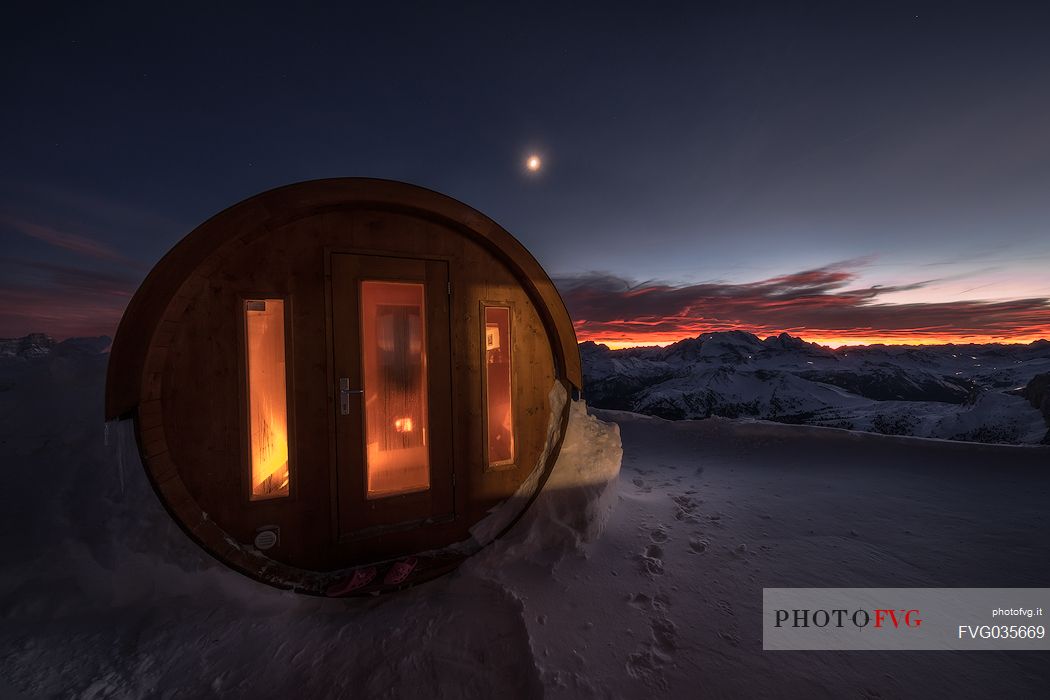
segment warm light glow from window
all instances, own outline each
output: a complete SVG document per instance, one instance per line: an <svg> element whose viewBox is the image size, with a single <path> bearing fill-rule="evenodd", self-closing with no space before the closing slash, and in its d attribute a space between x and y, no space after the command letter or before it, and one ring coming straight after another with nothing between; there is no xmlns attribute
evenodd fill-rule
<svg viewBox="0 0 1050 700"><path fill-rule="evenodd" d="M251 500L257 500L288 495L290 482L287 419L284 300L277 299L244 301L246 331L248 390L251 452Z"/></svg>
<svg viewBox="0 0 1050 700"><path fill-rule="evenodd" d="M363 364L366 440L367 498L376 498L429 489L430 484L427 424L426 339L423 283L364 281L361 286L362 360Z"/></svg>
<svg viewBox="0 0 1050 700"><path fill-rule="evenodd" d="M514 463L514 429L513 418L510 311L509 307L485 306L485 381L486 403L486 427L489 467Z"/></svg>

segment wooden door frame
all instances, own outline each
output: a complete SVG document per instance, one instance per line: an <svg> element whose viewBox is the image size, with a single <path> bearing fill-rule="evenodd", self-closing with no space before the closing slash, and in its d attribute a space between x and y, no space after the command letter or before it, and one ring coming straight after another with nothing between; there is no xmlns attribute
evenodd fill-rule
<svg viewBox="0 0 1050 700"><path fill-rule="evenodd" d="M454 404L452 392L451 266L449 258L441 256L412 255L367 249L326 248L324 252L325 286L325 331L327 347L327 364L330 473L330 524L333 542L342 544L423 525L449 522L455 518L457 503ZM388 512L434 502L438 499L447 499L448 507L430 508L430 512L420 517L367 526L351 530L343 517L340 499L348 484L340 485L340 432L345 430L339 423L336 384L340 375L337 355L336 302L335 295L338 282L333 279L334 261L338 255L381 258L391 262L423 263L424 310L428 351L427 374L427 407L431 438L428 444L430 452L430 487L426 490L387 497L396 502ZM365 417L362 405L359 449L362 453L351 468L355 476L364 476L366 468ZM443 352L446 362L435 365L433 347L443 335L449 347ZM447 438L437 439L433 426L447 414ZM351 331L360 348L360 290L354 303L358 305L357 327ZM379 274L372 279L380 280L420 282L395 275ZM434 315L444 316L443 329L435 328ZM447 285L447 295L431 288L443 282ZM437 270L444 279L432 280L431 275ZM434 305L445 299L445 309ZM442 269L434 268L433 263L441 263ZM447 476L450 484L440 483ZM441 449L448 455L440 459ZM387 498L373 500L391 502Z"/></svg>

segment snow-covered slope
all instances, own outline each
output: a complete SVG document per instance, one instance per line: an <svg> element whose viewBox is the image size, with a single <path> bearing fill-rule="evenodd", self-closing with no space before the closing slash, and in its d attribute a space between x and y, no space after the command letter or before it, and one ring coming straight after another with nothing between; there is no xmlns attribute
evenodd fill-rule
<svg viewBox="0 0 1050 700"><path fill-rule="evenodd" d="M34 333L20 338L8 338L0 339L0 358L17 358L26 359L45 356L55 347L55 340L46 334Z"/></svg>
<svg viewBox="0 0 1050 700"><path fill-rule="evenodd" d="M191 544L158 504L133 453L102 445L101 400L106 356L82 344L62 344L46 357L0 364L0 460L5 480L0 499L0 697L162 698L413 698L1040 697L1050 681L1050 667L1039 653L762 652L760 634L761 588L779 586L1045 586L1050 577L1050 534L1045 505L1050 501L1050 447L984 445L883 436L823 428L717 419L675 422L620 412L597 412L596 420L575 403L558 475L511 533L448 577L393 595L369 599L320 600L274 590L223 568Z"/></svg>
<svg viewBox="0 0 1050 700"><path fill-rule="evenodd" d="M1050 426L1050 371L1034 376L1023 389L1016 390L1014 393L1023 397L1042 414L1048 426ZM1050 444L1050 429L1043 443Z"/></svg>
<svg viewBox="0 0 1050 700"><path fill-rule="evenodd" d="M784 334L762 340L746 332L710 333L662 348L636 348L615 351L589 341L580 345L584 366L585 394L592 405L609 409L626 410L672 419L715 417L754 418L789 423L819 425L884 433L984 442L1039 443L1047 434L1047 424L1038 411L1017 392L1038 373L1050 370L1050 341L1037 341L1028 345L865 346L833 350Z"/></svg>

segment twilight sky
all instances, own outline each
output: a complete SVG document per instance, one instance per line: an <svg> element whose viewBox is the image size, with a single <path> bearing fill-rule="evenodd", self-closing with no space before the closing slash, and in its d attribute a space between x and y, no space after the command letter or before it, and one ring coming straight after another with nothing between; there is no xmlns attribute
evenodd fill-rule
<svg viewBox="0 0 1050 700"><path fill-rule="evenodd" d="M518 237L558 281L581 338L620 344L665 342L711 330L739 328L764 334L786 331L826 343L1027 340L1050 336L1050 9L1048 3L679 3L511 4L408 3L378 10L341 3L336 9L262 8L259 3L137 4L99 8L90 3L23 3L7 10L0 31L0 164L0 337L42 331L58 336L112 333L125 305L150 267L187 232L214 213L248 196L282 184L321 177L360 175L405 180L449 194L487 213ZM530 152L545 161L538 174L523 167Z"/></svg>

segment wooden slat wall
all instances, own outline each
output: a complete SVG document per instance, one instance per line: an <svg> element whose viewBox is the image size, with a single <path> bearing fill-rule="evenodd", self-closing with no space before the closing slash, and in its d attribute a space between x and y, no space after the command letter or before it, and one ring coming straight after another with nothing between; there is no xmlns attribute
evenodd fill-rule
<svg viewBox="0 0 1050 700"><path fill-rule="evenodd" d="M181 518L191 518L196 505L218 529L207 529L195 521L186 525L214 553L234 559L225 535L240 543L250 543L258 526L276 525L281 528L281 546L268 554L296 569L323 570L346 567L358 562L438 547L466 537L468 527L512 493L535 466L542 449L549 411L547 395L558 375L547 323L513 269L479 237L466 236L458 227L402 213L357 207L344 210L331 209L231 241L207 258L179 287L165 312L157 320L154 341L144 361L138 418L143 452L154 479ZM458 519L418 531L394 532L363 541L339 543L334 526L332 424L333 401L325 256L334 251L449 260L451 294L452 391ZM292 495L288 499L248 502L245 478L244 400L241 298L286 297L291 310L289 395L293 404ZM512 470L484 470L484 425L481 377L483 359L480 311L482 301L512 303L518 463Z"/></svg>
<svg viewBox="0 0 1050 700"><path fill-rule="evenodd" d="M546 395L557 378L581 388L580 364L572 324L550 279L522 246L490 219L450 198L401 183L360 179L339 179L304 183L274 190L236 205L203 224L168 254L149 275L125 313L111 352L106 401L107 417L135 414L140 448L149 475L170 512L208 551L241 571L272 582L310 579L309 570L323 571L443 545L466 537L468 528L511 493L534 468L542 447L549 410ZM391 255L448 261L451 282L450 315L453 430L452 451L456 474L456 521L350 542L340 541L335 515L334 404L331 347L330 290L325 274L328 255L333 252ZM248 501L246 427L241 298L284 297L289 305L290 421L293 483L289 499ZM513 307L515 412L518 462L512 469L485 471L480 301L509 303ZM281 527L281 545L264 558L243 547L264 524Z"/></svg>
<svg viewBox="0 0 1050 700"><path fill-rule="evenodd" d="M553 342L561 376L578 389L582 389L582 373L573 325L555 287L533 256L512 236L488 217L453 199L430 190L398 182L365 178L332 178L289 185L252 197L210 218L169 251L147 277L125 311L112 346L106 388L106 418L111 419L130 414L138 404L146 354L152 345L158 318L166 314L171 303L177 306L188 274L213 258L216 251L240 239L261 235L288 222L329 209L342 209L358 206L411 212L414 216L441 221L488 245L493 254L502 257L528 291L536 298L545 327Z"/></svg>

